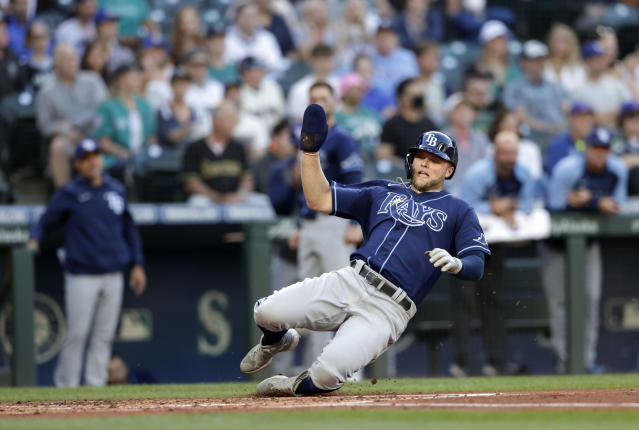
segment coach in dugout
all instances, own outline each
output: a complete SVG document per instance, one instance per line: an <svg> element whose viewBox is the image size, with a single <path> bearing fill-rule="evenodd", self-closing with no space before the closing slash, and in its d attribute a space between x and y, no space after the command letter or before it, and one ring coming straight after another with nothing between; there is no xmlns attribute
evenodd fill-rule
<svg viewBox="0 0 639 430"><path fill-rule="evenodd" d="M29 248L37 251L46 233L60 226L64 227L65 243L61 259L64 269L65 301L67 332L54 374L55 386L76 386L80 385L84 349L90 335L84 373L84 384L94 386L104 386L107 381L107 365L111 356L111 347L117 325L123 294L123 271L131 267L129 283L135 294L140 295L146 287L146 277L140 236L126 204L124 186L103 172L103 156L96 142L87 138L77 145L74 155L74 166L79 174L54 194L37 224L32 227Z"/></svg>
<svg viewBox="0 0 639 430"><path fill-rule="evenodd" d="M620 209L619 205L626 199L628 174L627 169L622 160L611 152L612 132L603 128L595 128L586 140L586 153L575 153L564 158L554 167L548 190L550 210L573 211L607 214L619 213ZM542 278L549 308L550 326L553 346L557 360L556 371L565 374L567 357L566 340L565 287L565 257L562 249L549 243L542 254ZM584 285L586 300L584 360L588 373L601 373L604 369L596 363L596 352L599 324L599 307L602 285L602 260L600 247L598 241L590 241L586 250L586 280Z"/></svg>

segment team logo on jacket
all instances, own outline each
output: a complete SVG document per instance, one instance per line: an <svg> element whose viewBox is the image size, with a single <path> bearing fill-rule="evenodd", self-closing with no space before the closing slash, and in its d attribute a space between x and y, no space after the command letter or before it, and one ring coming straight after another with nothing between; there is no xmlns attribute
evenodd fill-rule
<svg viewBox="0 0 639 430"><path fill-rule="evenodd" d="M105 193L104 194L104 198L107 202L109 208L117 215L121 215L124 210L124 199L119 194L115 192L110 191Z"/></svg>
<svg viewBox="0 0 639 430"><path fill-rule="evenodd" d="M389 214L394 219L408 226L417 227L425 225L434 231L441 231L447 218L447 214L440 210L430 207L424 203L418 203L408 196L403 194L388 192L387 196L381 205L377 213L380 214Z"/></svg>

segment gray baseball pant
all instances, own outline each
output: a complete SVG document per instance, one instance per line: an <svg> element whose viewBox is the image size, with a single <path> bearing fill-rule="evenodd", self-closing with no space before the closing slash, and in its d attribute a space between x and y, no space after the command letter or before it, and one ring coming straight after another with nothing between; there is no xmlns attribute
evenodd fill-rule
<svg viewBox="0 0 639 430"><path fill-rule="evenodd" d="M107 384L107 367L111 354L111 347L117 325L121 307L123 291L123 272L118 272L96 275L78 275L65 272L65 303L67 330L63 345L54 374L54 381L56 386L63 386L74 387L80 384L84 351L88 339L89 342L84 374L84 384L94 386L102 386Z"/></svg>

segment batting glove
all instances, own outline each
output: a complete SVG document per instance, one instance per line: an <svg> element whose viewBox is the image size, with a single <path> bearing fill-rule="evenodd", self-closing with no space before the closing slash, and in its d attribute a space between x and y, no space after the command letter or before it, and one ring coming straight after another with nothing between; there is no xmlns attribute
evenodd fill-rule
<svg viewBox="0 0 639 430"><path fill-rule="evenodd" d="M306 109L304 113L300 137L301 143L301 150L305 152L312 153L318 152L326 138L328 131L327 118L324 110L319 104L310 104Z"/></svg>
<svg viewBox="0 0 639 430"><path fill-rule="evenodd" d="M460 272L463 266L461 260L457 258L450 255L446 250L439 248L434 248L434 249L425 253L430 258L428 262L433 263L434 267L441 267L441 272L448 272L452 274L456 274Z"/></svg>

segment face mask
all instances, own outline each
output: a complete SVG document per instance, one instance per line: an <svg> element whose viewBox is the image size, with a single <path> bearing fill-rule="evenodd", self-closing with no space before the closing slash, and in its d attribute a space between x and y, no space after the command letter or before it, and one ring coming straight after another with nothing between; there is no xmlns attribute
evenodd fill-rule
<svg viewBox="0 0 639 430"><path fill-rule="evenodd" d="M424 97L420 95L421 96L417 96L412 99L412 106L417 109L422 108L424 105Z"/></svg>

